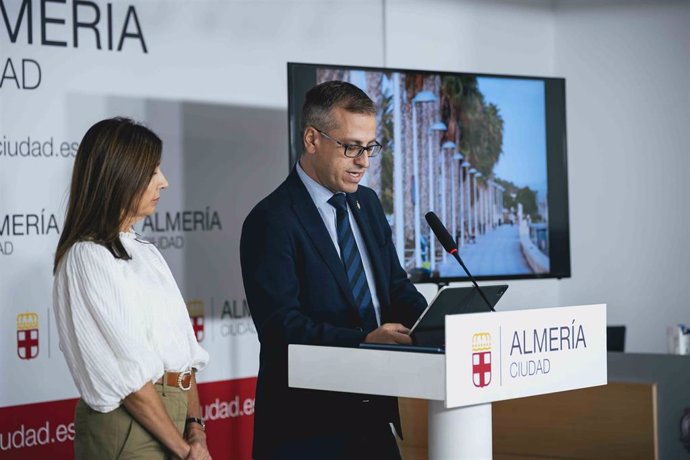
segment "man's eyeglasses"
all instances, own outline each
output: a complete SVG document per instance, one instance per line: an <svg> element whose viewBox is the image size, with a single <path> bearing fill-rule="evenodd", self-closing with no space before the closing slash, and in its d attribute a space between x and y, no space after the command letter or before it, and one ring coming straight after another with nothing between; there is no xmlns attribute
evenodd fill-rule
<svg viewBox="0 0 690 460"><path fill-rule="evenodd" d="M331 140L344 149L344 156L351 158L359 158L365 151L368 157L373 157L380 153L383 147L382 145L377 142L373 144L366 146L355 144L346 144L330 136L316 127L312 126L313 128L323 136Z"/></svg>

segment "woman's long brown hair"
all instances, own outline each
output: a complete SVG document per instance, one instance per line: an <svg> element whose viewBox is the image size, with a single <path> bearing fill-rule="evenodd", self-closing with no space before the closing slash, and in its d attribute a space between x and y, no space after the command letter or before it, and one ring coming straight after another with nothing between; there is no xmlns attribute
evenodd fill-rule
<svg viewBox="0 0 690 460"><path fill-rule="evenodd" d="M58 264L67 251L78 241L91 241L105 246L115 257L127 260L131 258L119 240L119 233L123 224L138 207L140 199L160 162L163 142L157 135L147 128L129 119L117 117L100 121L89 129L82 140L77 152L73 169L68 206L63 230L56 250L53 272L57 270Z"/></svg>

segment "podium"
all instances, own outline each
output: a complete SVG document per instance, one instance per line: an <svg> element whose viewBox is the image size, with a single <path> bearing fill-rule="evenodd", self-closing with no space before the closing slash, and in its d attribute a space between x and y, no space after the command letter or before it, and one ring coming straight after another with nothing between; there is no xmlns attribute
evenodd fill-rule
<svg viewBox="0 0 690 460"><path fill-rule="evenodd" d="M426 399L429 403L429 460L470 459L492 459L491 402L603 385L607 384L606 304L455 315L447 316L445 326L446 350L444 354L303 345L289 345L289 387Z"/></svg>

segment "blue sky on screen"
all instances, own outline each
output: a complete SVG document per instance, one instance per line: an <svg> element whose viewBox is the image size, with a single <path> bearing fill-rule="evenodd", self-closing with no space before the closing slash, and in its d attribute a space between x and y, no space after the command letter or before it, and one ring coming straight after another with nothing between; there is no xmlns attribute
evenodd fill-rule
<svg viewBox="0 0 690 460"><path fill-rule="evenodd" d="M536 80L478 77L478 85L487 103L495 103L504 121L503 153L494 169L495 176L510 181L519 186L526 186L543 194L547 187L546 144L544 81Z"/></svg>

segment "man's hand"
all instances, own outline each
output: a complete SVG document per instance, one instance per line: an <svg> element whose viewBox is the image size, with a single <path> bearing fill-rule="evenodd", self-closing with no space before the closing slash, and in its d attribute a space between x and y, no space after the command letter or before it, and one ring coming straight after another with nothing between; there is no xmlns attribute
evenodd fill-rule
<svg viewBox="0 0 690 460"><path fill-rule="evenodd" d="M365 343L377 343L398 344L411 345L412 341L409 335L409 329L403 325L398 323L386 323L368 334L365 339Z"/></svg>

